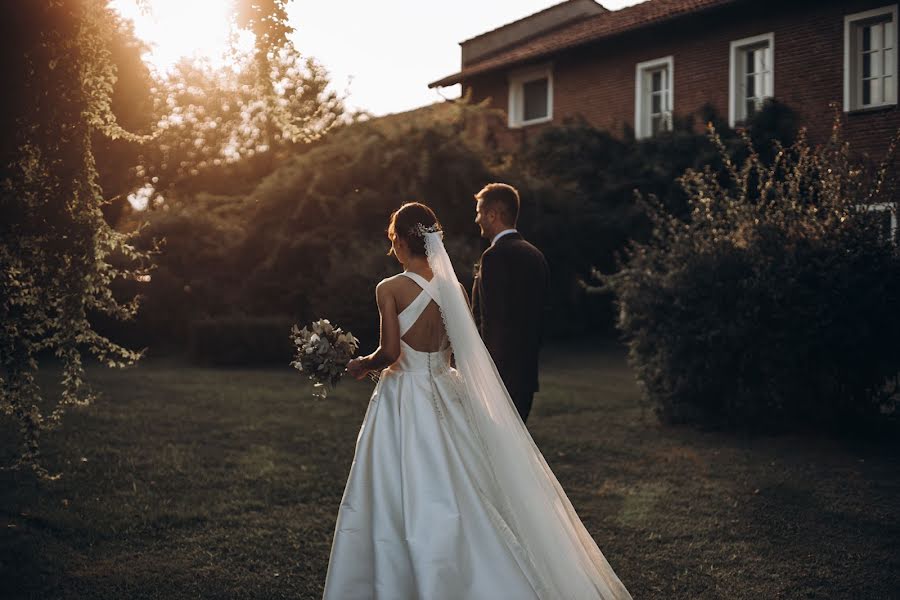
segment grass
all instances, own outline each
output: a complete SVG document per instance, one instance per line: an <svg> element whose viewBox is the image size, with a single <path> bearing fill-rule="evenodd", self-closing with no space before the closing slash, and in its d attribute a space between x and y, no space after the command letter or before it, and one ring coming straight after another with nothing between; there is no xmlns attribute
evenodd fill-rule
<svg viewBox="0 0 900 600"><path fill-rule="evenodd" d="M314 400L299 374L288 370L219 370L188 367L168 362L148 362L127 371L92 370L91 377L104 396L97 404L69 415L63 430L47 438L48 464L65 474L57 483L37 483L26 473L0 473L0 595L5 598L143 599L148 598L320 598L336 514L371 384L346 383L325 401ZM635 599L755 598L900 598L900 453L896 444L837 441L796 436L751 437L662 426L644 405L619 349L549 351L529 428L586 524Z"/></svg>

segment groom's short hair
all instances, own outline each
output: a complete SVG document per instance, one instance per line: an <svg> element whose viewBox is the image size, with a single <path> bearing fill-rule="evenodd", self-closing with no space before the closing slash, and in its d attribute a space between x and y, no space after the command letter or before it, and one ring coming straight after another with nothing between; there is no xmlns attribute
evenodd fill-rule
<svg viewBox="0 0 900 600"><path fill-rule="evenodd" d="M518 219L520 207L520 197L518 192L515 187L504 183L489 183L484 188L475 195L476 202L481 199L483 210L495 210L499 212L504 223L510 225L515 226Z"/></svg>

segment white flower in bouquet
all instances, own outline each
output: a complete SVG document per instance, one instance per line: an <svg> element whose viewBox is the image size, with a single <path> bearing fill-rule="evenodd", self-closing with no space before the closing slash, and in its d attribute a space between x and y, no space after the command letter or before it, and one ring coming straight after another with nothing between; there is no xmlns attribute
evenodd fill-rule
<svg viewBox="0 0 900 600"><path fill-rule="evenodd" d="M299 371L305 373L319 391L315 395L322 398L326 398L328 388L333 388L341 378L349 362L357 353L359 346L359 340L349 332L345 332L339 327L335 327L326 319L321 319L301 329L296 325L292 325L291 336L296 347L296 353L291 365Z"/></svg>

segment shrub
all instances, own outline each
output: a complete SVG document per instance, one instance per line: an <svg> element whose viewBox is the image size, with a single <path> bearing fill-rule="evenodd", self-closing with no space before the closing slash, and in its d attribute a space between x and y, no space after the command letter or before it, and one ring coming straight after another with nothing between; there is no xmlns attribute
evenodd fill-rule
<svg viewBox="0 0 900 600"><path fill-rule="evenodd" d="M540 205L541 213L534 226L534 240L547 256L554 279L554 316L566 322L553 324L553 330L568 329L589 330L612 333L614 325L612 299L609 294L597 294L578 285L579 280L589 279L593 268L608 274L616 269L616 256L626 249L629 240L645 241L650 235L650 222L634 198L635 190L655 197L672 214L686 216L688 212L686 192L678 183L678 177L690 168L699 169L708 164L717 171L724 170L715 147L704 134L697 132L692 117L677 122L673 132L638 141L628 134L622 139L581 122L548 128L520 153L516 165L535 190L524 205ZM767 156L772 155L773 139L790 146L796 135L796 115L788 106L770 100L747 127L757 147ZM723 129L723 142L737 153L745 151L740 136L733 130ZM721 123L713 109L705 108L701 116L704 122Z"/></svg>
<svg viewBox="0 0 900 600"><path fill-rule="evenodd" d="M421 111L416 119L383 119L346 126L283 161L244 194L247 184L236 180L234 195L189 192L167 198L165 207L154 210L141 234L144 247L151 248L154 240L163 240L151 280L140 286L144 300L135 332L119 330L116 337L135 338L155 351L176 349L202 342L192 341L193 322L230 321L232 314L260 316L285 315L298 324L325 317L362 339L364 349L377 342L378 320L373 291L379 279L397 272L397 262L386 254L389 247L385 232L390 213L407 200L421 200L435 208L448 232L448 241L462 279L469 277L479 249L478 231L474 223L474 192L494 178L483 150L464 134L484 116L480 107L444 105ZM199 359L215 354L218 350L198 346L196 353Z"/></svg>
<svg viewBox="0 0 900 600"><path fill-rule="evenodd" d="M829 143L812 148L802 132L791 148L777 147L769 163L762 159L747 136L743 162L734 164L713 128L710 137L719 150L726 178L710 167L687 171L679 181L687 197L688 217L677 218L656 198L640 198L654 227L648 242L632 244L619 272L602 280L617 295L618 325L628 343L630 360L645 392L665 421L713 425L788 428L815 426L843 426L893 410L883 391L885 382L900 373L900 256L890 236L883 235L882 214L868 209L872 203L891 199L887 183L893 151L878 172L854 164L837 120Z"/></svg>
<svg viewBox="0 0 900 600"><path fill-rule="evenodd" d="M284 316L262 317L236 315L198 320L191 323L189 329L189 356L192 361L215 366L250 365L290 365L294 348L290 338L292 319Z"/></svg>

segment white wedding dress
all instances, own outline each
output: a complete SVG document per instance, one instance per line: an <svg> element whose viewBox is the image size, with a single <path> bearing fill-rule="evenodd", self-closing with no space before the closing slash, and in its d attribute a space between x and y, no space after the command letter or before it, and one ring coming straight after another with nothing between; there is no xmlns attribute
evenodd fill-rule
<svg viewBox="0 0 900 600"><path fill-rule="evenodd" d="M357 441L355 455L339 510L324 592L325 600L494 600L631 599L581 523L523 425L475 329L465 301L438 233L425 236L434 277L430 282L413 273L403 273L423 288L416 299L399 315L401 340L417 322L450 334L439 352L418 351L403 341L400 358L383 372L373 393ZM451 367L451 343L458 369Z"/></svg>

